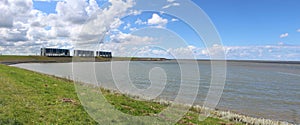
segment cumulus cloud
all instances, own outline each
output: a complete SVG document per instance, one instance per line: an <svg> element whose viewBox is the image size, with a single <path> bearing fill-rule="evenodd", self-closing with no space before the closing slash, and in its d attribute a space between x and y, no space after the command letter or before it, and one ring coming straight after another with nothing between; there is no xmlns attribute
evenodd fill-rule
<svg viewBox="0 0 300 125"><path fill-rule="evenodd" d="M289 36L289 34L287 33L283 33L285 34L281 34L280 37L281 38L285 38Z"/></svg>
<svg viewBox="0 0 300 125"><path fill-rule="evenodd" d="M164 27L168 22L168 20L163 18L158 15L159 14L154 13L152 16L152 18L148 19L148 24L151 25L157 25L159 27Z"/></svg>
<svg viewBox="0 0 300 125"><path fill-rule="evenodd" d="M56 7L56 13L47 14L33 8L33 4L32 0L2 0L0 3L0 9L1 13L0 18L0 43L2 46L1 53L6 54L18 54L22 53L31 54L38 52L40 47L53 47L72 48L74 43L81 42L92 43L97 41L101 35L110 29L118 28L123 23L120 19L135 3L131 0L124 1L120 0L109 0L111 6L101 9L95 0L55 0L58 1ZM132 13L136 14L140 13L137 11L131 11ZM38 0L48 2L53 0Z"/></svg>
<svg viewBox="0 0 300 125"><path fill-rule="evenodd" d="M277 45L266 45L264 46L224 46L222 47L225 53L226 57L226 59L241 60L299 60L300 58L300 46ZM210 54L213 54L221 50L219 47L214 46L214 47L203 49L202 50L198 55L199 57L206 58L210 56Z"/></svg>
<svg viewBox="0 0 300 125"><path fill-rule="evenodd" d="M2 45L6 45L2 49L2 54L32 54L38 52L40 47L47 47L53 44L59 45L70 46L72 43L65 39L61 39L61 37L70 37L70 28L68 28L68 24L71 27L72 24L62 20L59 20L60 16L56 14L48 15L40 11L33 8L33 2L30 0L11 0L9 1L5 0L1 1L0 8L1 12L5 12L6 13L0 16L4 16L4 18L0 18L0 31L2 35L0 37L0 41ZM58 43L54 41L57 39L60 39ZM75 27L77 26L73 25Z"/></svg>
<svg viewBox="0 0 300 125"><path fill-rule="evenodd" d="M146 45L136 46L128 46L127 44L119 43L111 42L113 43L105 43L100 45L100 49L103 50L107 51L111 51L113 52L113 56L117 56L134 57L156 57L150 52L153 50L150 46ZM159 55L160 57L163 55Z"/></svg>
<svg viewBox="0 0 300 125"><path fill-rule="evenodd" d="M0 18L0 28L12 28L13 26L14 21L21 21L19 20L25 21L22 19L27 17L30 12L32 8L33 4L31 0L15 0L13 1L4 0L0 1L0 9L1 13Z"/></svg>
<svg viewBox="0 0 300 125"><path fill-rule="evenodd" d="M153 44L154 42L154 38L149 37L145 36L139 36L131 34L128 34L120 32L119 33L111 35L110 38L110 43L112 42L116 43L120 43L124 45L124 44L131 45L144 45Z"/></svg>
<svg viewBox="0 0 300 125"><path fill-rule="evenodd" d="M101 49L114 52L114 56L125 56L148 57L160 57L164 58L187 59L194 59L192 58L201 59L217 59L225 59L219 55L224 55L226 59L235 60L294 60L300 60L300 46L276 45L254 46L227 46L215 45L211 47L207 48L193 46L191 45L183 47L173 48L165 48L165 50L155 48L157 45L154 38L148 37L135 36L130 34L118 34L112 36L112 42L108 43L101 44Z"/></svg>
<svg viewBox="0 0 300 125"><path fill-rule="evenodd" d="M300 54L298 54L300 51L300 46L296 46L278 45L269 45L265 46L258 46L234 47L226 47L227 57L229 57L231 59L235 59L254 60L295 60L299 60L300 58Z"/></svg>
<svg viewBox="0 0 300 125"><path fill-rule="evenodd" d="M212 47L205 49L202 50L201 53L202 54L209 57L217 59L221 59L224 58L225 54L226 55L225 47L220 45L215 44L215 45L212 46Z"/></svg>
<svg viewBox="0 0 300 125"><path fill-rule="evenodd" d="M8 42L13 42L26 41L28 40L27 36L27 32L29 28L28 24L26 24L28 20L29 17L31 16L32 2L31 0L26 0L20 1L22 0L9 1L5 0L0 2L0 9L3 14L1 14L0 19L0 31L1 35L0 37L0 41L4 43L9 44Z"/></svg>
<svg viewBox="0 0 300 125"><path fill-rule="evenodd" d="M113 51L115 56L126 56L149 57L162 57L166 58L187 59L194 59L192 58L201 59L211 59L214 57L213 59L224 59L224 58L215 58L216 55L225 54L226 59L235 60L292 60L300 60L300 46L273 45L259 46L224 46L216 45L212 47L208 48L203 48L194 46L190 46L175 48L166 48L166 50L158 49L154 47L147 45L139 47L127 47L123 44L113 43L111 44L105 44L101 45L102 49L108 49L109 51Z"/></svg>
<svg viewBox="0 0 300 125"><path fill-rule="evenodd" d="M9 10L3 7L2 8L0 4L0 12L1 10L0 19L0 29L1 27L4 28L9 28L13 27L13 17L9 11Z"/></svg>
<svg viewBox="0 0 300 125"><path fill-rule="evenodd" d="M170 48L166 51L169 53L175 58L178 59L193 59L197 58L197 54L200 54L196 52L198 52L200 48L198 48L194 46L185 46L187 47L174 48Z"/></svg>
<svg viewBox="0 0 300 125"><path fill-rule="evenodd" d="M64 20L65 21L67 21L71 23L78 24L82 24L88 19L88 15L86 9L87 4L85 0L65 0L67 1L62 1L57 3L56 10L58 14L58 16Z"/></svg>
<svg viewBox="0 0 300 125"><path fill-rule="evenodd" d="M204 48L193 46L189 46L177 48L168 48L165 50L158 50L154 48L148 47L147 46L139 50L137 54L138 55L142 56L163 57L181 59L190 59L194 58L199 59L224 59L224 58L217 58L221 56L217 56L225 54L225 60L226 59L233 60L288 60L299 60L300 58L300 46L275 45L257 46L225 46L215 45L215 46L208 48Z"/></svg>
<svg viewBox="0 0 300 125"><path fill-rule="evenodd" d="M132 0L122 1L124 0L110 0L108 1L112 4L107 8L103 9L102 11L98 12L95 14L93 14L92 18L87 21L84 25L82 29L79 29L80 32L75 32L79 34L73 36L77 36L79 37L75 37L76 43L75 47L78 48L82 48L91 49L85 47L93 47L99 43L99 42L106 33L107 32L112 32L117 31L117 28L120 27L123 22L120 18L123 16L125 16L127 12L131 12L128 10L134 5L134 1Z"/></svg>
<svg viewBox="0 0 300 125"><path fill-rule="evenodd" d="M289 46L284 44L280 44L271 46L224 46L216 45L210 48L202 48L194 46L190 46L175 48L166 48L166 50L160 50L152 46L157 44L155 38L124 33L118 30L123 23L120 17L128 14L139 15L141 12L129 9L134 5L134 0L109 0L109 6L101 9L95 0L57 0L56 13L48 14L33 8L33 4L32 0L1 0L0 3L0 53L5 54L34 54L39 53L40 47L50 47L65 48L69 49L74 47L74 43L81 43L90 46L98 43L101 36L109 34L108 41L100 45L100 49L110 51L116 56L142 56L167 57L171 58L173 53L178 58L204 58L210 58L211 55L216 55L221 52L225 52L228 59L261 59L290 60L300 60L300 46ZM162 18L159 14L153 14L151 18L147 20L138 19L134 24L158 27L165 27L170 20ZM167 0L168 4L163 8L168 8L172 6L180 6L175 0ZM138 30L127 23L123 28L132 31ZM281 38L288 37L288 32L280 36ZM38 0L50 2L54 0ZM171 19L172 23L178 19Z"/></svg>

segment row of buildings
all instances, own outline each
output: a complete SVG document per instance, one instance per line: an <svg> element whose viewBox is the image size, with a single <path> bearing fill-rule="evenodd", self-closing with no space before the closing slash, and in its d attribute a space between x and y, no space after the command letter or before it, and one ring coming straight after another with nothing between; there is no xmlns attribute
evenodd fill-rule
<svg viewBox="0 0 300 125"><path fill-rule="evenodd" d="M69 49L65 49L49 48L41 48L41 56L56 57L66 57L71 56L70 50ZM73 56L86 57L94 57L96 56L108 58L112 58L112 54L111 52L99 51L94 52L96 51L84 50L74 50L73 52Z"/></svg>

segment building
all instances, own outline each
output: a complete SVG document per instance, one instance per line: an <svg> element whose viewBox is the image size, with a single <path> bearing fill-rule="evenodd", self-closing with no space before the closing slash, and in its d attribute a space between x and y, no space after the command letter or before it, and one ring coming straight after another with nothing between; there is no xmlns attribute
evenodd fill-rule
<svg viewBox="0 0 300 125"><path fill-rule="evenodd" d="M71 56L70 51L71 50L65 49L49 48L41 48L41 56L58 57L62 57ZM82 57L95 57L95 51L87 50L74 50L73 56ZM107 58L112 58L112 53L110 52L100 51L96 51L96 56Z"/></svg>
<svg viewBox="0 0 300 125"><path fill-rule="evenodd" d="M81 50L74 50L74 56L85 57L95 57L94 52L95 51Z"/></svg>
<svg viewBox="0 0 300 125"><path fill-rule="evenodd" d="M97 51L96 52L96 56L108 58L112 58L112 53L111 52Z"/></svg>
<svg viewBox="0 0 300 125"><path fill-rule="evenodd" d="M70 56L70 50L66 49L49 48L41 48L41 56L57 57L63 57Z"/></svg>

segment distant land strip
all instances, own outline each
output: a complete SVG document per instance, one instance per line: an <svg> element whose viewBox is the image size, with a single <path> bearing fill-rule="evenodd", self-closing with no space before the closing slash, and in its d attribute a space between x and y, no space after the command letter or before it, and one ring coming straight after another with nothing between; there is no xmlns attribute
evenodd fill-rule
<svg viewBox="0 0 300 125"><path fill-rule="evenodd" d="M78 62L82 62L87 61L92 62L90 61L97 62L117 61L174 61L178 60L185 61L195 61L195 59L176 59L159 58L139 57L115 57L111 58L97 57L55 57L35 56L27 56L7 55L1 55L0 58L0 64L11 65L21 63L59 63ZM284 64L300 64L300 61L287 61L267 60L227 60L207 59L196 59L198 61L203 61L207 62L212 61L225 61L229 63L232 62L243 62L248 63L246 62L253 63L265 63Z"/></svg>

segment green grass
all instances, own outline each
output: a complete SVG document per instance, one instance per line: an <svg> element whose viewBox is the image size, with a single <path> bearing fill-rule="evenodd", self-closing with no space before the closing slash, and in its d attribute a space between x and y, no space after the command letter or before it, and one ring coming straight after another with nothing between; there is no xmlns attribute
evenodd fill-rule
<svg viewBox="0 0 300 125"><path fill-rule="evenodd" d="M80 104L73 86L72 82L67 81L62 79L51 77L33 72L11 67L0 65L0 120L0 124L53 124L97 124L92 118L91 119ZM65 98L69 98L75 101L71 103L61 101Z"/></svg>
<svg viewBox="0 0 300 125"><path fill-rule="evenodd" d="M0 57L0 61L17 61L21 60L19 61L24 60L45 60L43 61L47 60L51 60L50 59L46 57L36 56L21 56L7 55L1 55Z"/></svg>
<svg viewBox="0 0 300 125"><path fill-rule="evenodd" d="M38 73L4 65L0 65L0 124L16 124L14 125L23 124L74 124L97 124L85 111L78 98L74 86L73 82L65 79L50 76L41 74ZM110 103L114 105L116 109L125 113L137 116L153 115L158 113L167 107L166 105L161 105L155 102L137 101L121 94L112 93L107 90L102 90L102 92ZM176 124L197 124L210 125L233 124L237 124L214 118L209 118L202 122L198 122L198 112L190 111Z"/></svg>
<svg viewBox="0 0 300 125"><path fill-rule="evenodd" d="M52 57L36 56L22 56L6 55L1 55L0 58L0 62L30 62L35 61L48 62L46 61L51 62L71 62L72 60L72 58L70 57Z"/></svg>

